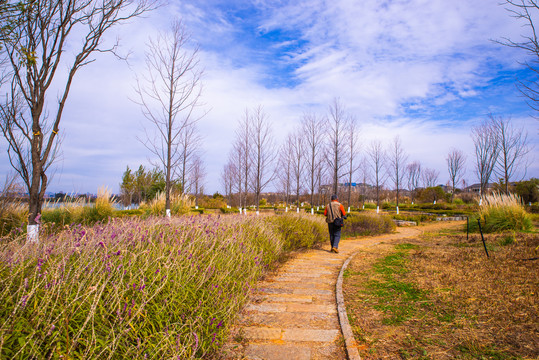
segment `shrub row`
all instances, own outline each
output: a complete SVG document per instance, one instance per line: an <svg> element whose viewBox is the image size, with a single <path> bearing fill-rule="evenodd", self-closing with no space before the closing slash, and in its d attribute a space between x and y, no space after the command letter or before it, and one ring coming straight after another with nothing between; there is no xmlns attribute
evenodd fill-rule
<svg viewBox="0 0 539 360"><path fill-rule="evenodd" d="M362 236L366 236L382 234L392 232L396 227L390 216L367 213L355 214L353 213L348 216L342 231L342 235L346 237Z"/></svg>

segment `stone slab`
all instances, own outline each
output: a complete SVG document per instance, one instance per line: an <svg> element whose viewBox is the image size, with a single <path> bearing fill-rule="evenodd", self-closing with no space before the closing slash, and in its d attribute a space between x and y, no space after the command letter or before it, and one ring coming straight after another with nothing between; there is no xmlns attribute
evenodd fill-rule
<svg viewBox="0 0 539 360"><path fill-rule="evenodd" d="M285 304L271 303L264 303L262 304L249 304L244 308L248 311L267 312L283 312L287 310L287 305Z"/></svg>
<svg viewBox="0 0 539 360"><path fill-rule="evenodd" d="M303 328L312 327L313 319L318 319L311 313L291 313L288 312L284 313L255 313L250 315L247 321L246 325L253 326L263 326L279 328L289 327L290 328Z"/></svg>
<svg viewBox="0 0 539 360"><path fill-rule="evenodd" d="M285 341L312 342L332 342L336 340L340 332L338 329L330 330L304 329L297 328L293 329L284 329L282 335L282 340Z"/></svg>
<svg viewBox="0 0 539 360"><path fill-rule="evenodd" d="M286 345L262 344L249 344L246 349L245 354L245 359L254 360L311 360L311 348Z"/></svg>
<svg viewBox="0 0 539 360"><path fill-rule="evenodd" d="M303 304L288 304L286 307L286 311L291 312L302 312L317 313L321 313L336 314L337 312L336 306L332 304L330 305Z"/></svg>
<svg viewBox="0 0 539 360"><path fill-rule="evenodd" d="M334 292L332 290L314 289L296 288L292 290L293 295L294 294L303 295L314 295L312 296L321 295L334 296Z"/></svg>
<svg viewBox="0 0 539 360"><path fill-rule="evenodd" d="M282 330L279 328L257 327L243 327L244 338L251 340L280 340L281 338Z"/></svg>
<svg viewBox="0 0 539 360"><path fill-rule="evenodd" d="M277 295L271 294L273 295L263 295L264 299L268 302L284 302L305 303L312 303L313 301L313 297L308 295L289 295L285 294Z"/></svg>

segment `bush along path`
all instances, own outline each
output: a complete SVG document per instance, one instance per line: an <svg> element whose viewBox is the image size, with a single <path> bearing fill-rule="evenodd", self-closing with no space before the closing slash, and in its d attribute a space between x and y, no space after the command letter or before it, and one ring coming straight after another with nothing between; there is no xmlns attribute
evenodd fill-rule
<svg viewBox="0 0 539 360"><path fill-rule="evenodd" d="M387 243L418 235L420 231L413 228L399 228L397 233L371 237L365 237L341 241L338 255L330 252L329 243L320 249L299 253L275 272L259 282L250 301L244 308L231 333L230 339L223 348L222 359L306 360L313 359L347 359L345 342L342 333L338 315L336 295L336 285L339 272L346 259L361 248L373 246L381 242ZM355 343L351 338L348 344Z"/></svg>

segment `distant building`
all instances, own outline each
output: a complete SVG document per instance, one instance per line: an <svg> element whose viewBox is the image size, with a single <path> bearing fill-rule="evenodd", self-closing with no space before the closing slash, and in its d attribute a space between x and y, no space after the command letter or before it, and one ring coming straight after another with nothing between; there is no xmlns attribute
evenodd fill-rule
<svg viewBox="0 0 539 360"><path fill-rule="evenodd" d="M465 192L479 194L481 189L481 184L477 183L479 184L474 184L469 186L464 189ZM493 188L495 184L493 183L488 183L486 187L487 192L491 191Z"/></svg>

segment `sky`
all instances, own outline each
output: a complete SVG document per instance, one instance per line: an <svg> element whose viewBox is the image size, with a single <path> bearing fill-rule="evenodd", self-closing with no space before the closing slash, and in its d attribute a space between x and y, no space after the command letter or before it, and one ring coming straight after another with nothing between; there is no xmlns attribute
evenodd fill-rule
<svg viewBox="0 0 539 360"><path fill-rule="evenodd" d="M128 165L132 170L141 165L148 167L153 156L139 140L149 125L135 101L135 77L144 73L144 54L149 38L169 29L172 22L180 19L199 50L200 64L204 72L201 111L208 112L198 123L203 136L203 158L206 168L205 193L223 192L221 174L232 146L235 129L245 110L261 106L269 118L276 141L281 142L299 123L304 113L309 112L322 116L328 115L330 105L335 98L358 120L363 154L372 141L380 141L388 146L395 136L399 136L410 161L420 161L422 166L438 170L441 185L448 180L446 156L453 147L467 154L465 181L470 184L478 182L474 172L474 153L470 130L491 114L512 119L514 126L527 130L532 149L525 178L539 177L539 122L515 86L516 79L529 77L530 73L522 64L529 54L495 42L507 38L519 40L529 29L495 0L392 0L387 1L375 0L288 0L185 0L173 1L154 11L114 29L106 40L120 39L121 51L130 54L126 62L107 54L97 54L94 62L77 72L60 126L62 154L55 164L48 192L94 193L103 185L118 194L122 175ZM0 176L12 172L6 153L7 145L3 138L0 142ZM48 102L54 104L58 90L49 91ZM61 75L54 86L61 88Z"/></svg>

